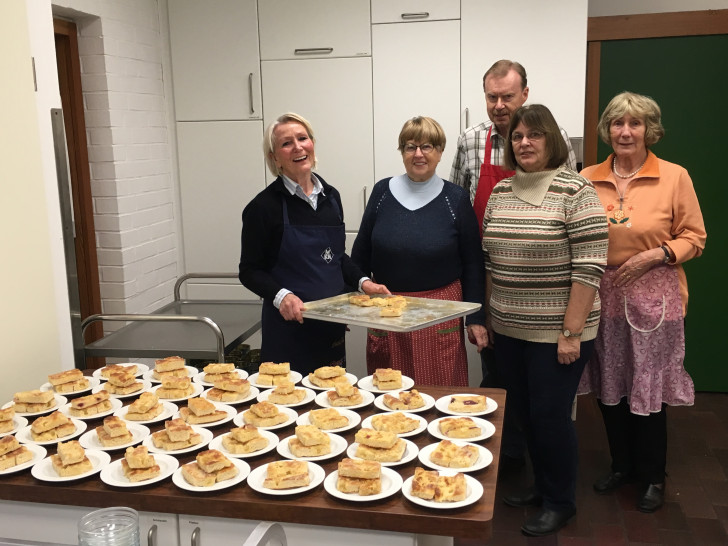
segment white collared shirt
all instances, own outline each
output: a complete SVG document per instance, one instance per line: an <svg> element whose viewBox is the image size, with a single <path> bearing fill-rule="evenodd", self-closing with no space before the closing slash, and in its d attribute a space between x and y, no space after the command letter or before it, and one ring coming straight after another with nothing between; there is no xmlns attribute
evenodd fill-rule
<svg viewBox="0 0 728 546"><path fill-rule="evenodd" d="M323 186L322 184L315 174L311 173L311 177L314 187L310 195L305 194L301 186L285 175L280 175L286 188L292 196L294 195L304 200L315 210L317 209L318 197L319 193L323 196L325 195Z"/></svg>

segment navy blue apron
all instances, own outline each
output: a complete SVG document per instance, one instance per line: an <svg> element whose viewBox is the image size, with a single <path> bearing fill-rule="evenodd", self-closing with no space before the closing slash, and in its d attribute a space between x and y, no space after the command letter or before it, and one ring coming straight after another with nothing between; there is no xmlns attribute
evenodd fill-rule
<svg viewBox="0 0 728 546"><path fill-rule="evenodd" d="M290 225L287 203L284 195L283 200L283 219L284 225L281 245L277 261L270 273L280 285L290 290L304 302L330 297L346 292L347 288L343 278L341 261L345 251L345 227L343 222L337 226L303 225ZM345 358L345 325L309 319L304 319L304 324L285 320L269 300L264 300L262 312L262 332L261 361L291 362L291 369L306 375L317 368ZM335 199L330 200L340 218L341 213Z"/></svg>

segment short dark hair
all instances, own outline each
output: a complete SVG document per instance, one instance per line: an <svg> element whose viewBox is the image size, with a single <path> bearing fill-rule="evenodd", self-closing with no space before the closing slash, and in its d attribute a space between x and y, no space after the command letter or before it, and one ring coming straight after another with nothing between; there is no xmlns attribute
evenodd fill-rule
<svg viewBox="0 0 728 546"><path fill-rule="evenodd" d="M485 86L486 77L493 76L500 78L505 76L512 70L518 73L521 78L521 90L525 89L527 86L527 76L525 68L519 63L505 59L501 59L493 64L485 73L483 77L483 86Z"/></svg>
<svg viewBox="0 0 728 546"><path fill-rule="evenodd" d="M514 170L518 164L515 157L511 137L515 129L521 122L530 129L543 132L545 139L545 148L548 155L547 169L555 169L565 163L568 158L568 149L558 125L549 109L545 106L540 104L522 105L513 115L508 130L505 149L505 165L507 169Z"/></svg>

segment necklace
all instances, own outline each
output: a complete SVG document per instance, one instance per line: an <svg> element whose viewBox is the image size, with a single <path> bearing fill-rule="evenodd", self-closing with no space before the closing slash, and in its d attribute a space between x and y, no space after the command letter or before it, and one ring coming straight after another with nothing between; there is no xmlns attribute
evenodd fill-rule
<svg viewBox="0 0 728 546"><path fill-rule="evenodd" d="M631 178L637 174L639 172L646 162L646 157L645 159L641 165L634 171L630 173L625 175L621 174L617 171L616 162L616 154L613 159L613 171L615 175L623 179L627 179Z"/></svg>

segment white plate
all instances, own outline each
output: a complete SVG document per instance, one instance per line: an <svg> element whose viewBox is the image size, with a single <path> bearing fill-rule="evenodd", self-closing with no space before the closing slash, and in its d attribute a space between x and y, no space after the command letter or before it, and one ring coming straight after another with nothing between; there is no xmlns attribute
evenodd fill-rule
<svg viewBox="0 0 728 546"><path fill-rule="evenodd" d="M295 422L299 414L294 409L280 406L278 408L280 413L286 414L289 418L284 422L275 426L261 427L256 425L259 430L274 430L283 428ZM243 411L234 417L233 422L236 426L241 427L246 424Z"/></svg>
<svg viewBox="0 0 728 546"><path fill-rule="evenodd" d="M259 430L259 434L269 440L268 445L260 450L251 453L237 454L229 452L223 445L222 438L228 434L223 434L216 437L209 443L208 449L217 449L229 458L252 458L269 452L276 448L279 442L279 439L277 435L267 430Z"/></svg>
<svg viewBox="0 0 728 546"><path fill-rule="evenodd" d="M17 472L24 470L33 466L40 461L47 455L47 451L44 447L34 444L27 444L25 447L33 453L33 458L26 462L0 471L0 476Z"/></svg>
<svg viewBox="0 0 728 546"><path fill-rule="evenodd" d="M313 489L323 482L325 475L323 468L315 463L308 462L309 474L310 482L308 486L294 488L277 490L264 487L264 481L266 477L268 464L262 465L254 469L248 476L248 485L255 491L266 494L279 496L299 494Z"/></svg>
<svg viewBox="0 0 728 546"><path fill-rule="evenodd" d="M136 365L137 369L135 375L137 377L138 377L149 371L149 367L145 364L129 362L130 363L120 363L116 365L121 366L129 366ZM92 373L92 377L101 379L102 380L107 380L101 374L102 368L98 368Z"/></svg>
<svg viewBox="0 0 728 546"><path fill-rule="evenodd" d="M20 412L16 411L15 414L17 416L41 416L39 415L47 414L60 409L63 405L67 403L67 398L59 394L55 393L54 396L55 404L53 407L37 412ZM3 405L1 409L5 409L15 404L11 401Z"/></svg>
<svg viewBox="0 0 728 546"><path fill-rule="evenodd" d="M149 452L173 455L183 454L205 448L213 438L213 433L209 430L198 425L190 425L194 432L199 433L202 439L200 443L182 449L174 450L166 450L155 446L151 435L150 435L143 439L142 445L146 446Z"/></svg>
<svg viewBox="0 0 728 546"><path fill-rule="evenodd" d="M207 373L203 371L199 372L192 377L192 381L199 384L209 387L215 386L210 382L204 381L204 377ZM239 369L235 369L233 373L236 373L240 379L247 379L249 374L244 370Z"/></svg>
<svg viewBox="0 0 728 546"><path fill-rule="evenodd" d="M259 373L254 373L248 377L249 382L254 386L269 389L276 385L266 385L258 384L257 381ZM295 384L299 383L302 379L302 374L295 371L290 371L290 380Z"/></svg>
<svg viewBox="0 0 728 546"><path fill-rule="evenodd" d="M233 401L227 401L223 403L231 405L239 405L254 399L258 396L259 392L258 388L251 386L248 394L243 398L239 400ZM207 399L207 393L212 389L210 388L204 390L200 397ZM199 384L204 385L203 382ZM217 402L213 400L209 401Z"/></svg>
<svg viewBox="0 0 728 546"><path fill-rule="evenodd" d="M471 417L472 421L481 429L481 434L477 436L469 438L457 439L472 442L476 442L484 440L492 436L496 430L495 426L489 421L475 417ZM445 435L439 430L439 422L452 417L441 417L430 422L427 428L429 433L435 437L444 440L456 440L456 439Z"/></svg>
<svg viewBox="0 0 728 546"><path fill-rule="evenodd" d="M348 419L348 423L346 426L334 429L326 429L325 432L334 433L346 431L356 427L361 421L361 416L355 412L347 409L336 407L337 411ZM306 412L299 416L295 423L298 425L308 425L312 424L309 417L310 412Z"/></svg>
<svg viewBox="0 0 728 546"><path fill-rule="evenodd" d="M328 391L323 391L317 394L315 398L316 405L326 408L335 407L335 409L354 409L366 407L373 402L375 397L373 393L365 390L360 390L363 400L360 404L348 406L332 406L329 402L327 397Z"/></svg>
<svg viewBox="0 0 728 546"><path fill-rule="evenodd" d="M32 436L31 425L25 427L17 432L16 437L19 442L26 444L51 445L54 446L60 442L65 442L82 434L87 429L87 424L83 421L73 418L71 420L75 427L74 432L61 438L47 441L35 441Z"/></svg>
<svg viewBox="0 0 728 546"><path fill-rule="evenodd" d="M402 411L405 416L410 418L415 419L419 422L419 426L415 429L413 431L397 434L397 436L402 437L409 437L417 435L421 433L427 429L427 420L419 415ZM361 428L368 428L375 429L372 425L372 420L374 416L373 415L366 418L361 424Z"/></svg>
<svg viewBox="0 0 728 546"><path fill-rule="evenodd" d="M218 482L211 486L205 487L196 486L192 485L186 481L182 473L182 467L180 467L173 473L172 478L173 483L182 489L192 492L207 492L225 489L241 483L250 473L250 466L244 461L237 459L231 459L231 462L238 468L238 474L233 478L220 482Z"/></svg>
<svg viewBox="0 0 728 546"><path fill-rule="evenodd" d="M204 386L198 384L192 383L191 385L193 389L192 393L187 396L179 398L165 398L159 397L161 401L169 401L173 402L189 400L191 398L199 396L204 390ZM152 387L149 391L155 393L160 387L161 389L161 384Z"/></svg>
<svg viewBox="0 0 728 546"><path fill-rule="evenodd" d="M414 460L417 456L419 449L416 444L406 439L404 439L407 445L406 449L401 459L395 462L380 462L382 467L389 467L401 465ZM347 457L354 459L360 459L362 458L355 456L359 443L355 442L350 444L347 450Z"/></svg>
<svg viewBox="0 0 728 546"><path fill-rule="evenodd" d="M124 419L127 423L148 424L159 422L170 418L177 413L178 409L177 405L171 402L164 401L162 402L163 408L162 413L152 419L144 421L137 421L127 420L126 417L129 406L125 406L114 412L114 415Z"/></svg>
<svg viewBox="0 0 728 546"><path fill-rule="evenodd" d="M37 479L50 482L63 482L77 480L97 473L105 468L109 465L111 458L109 454L103 451L97 450L86 450L85 453L92 465L92 469L84 473L75 476L63 477L59 476L53 467L50 456L45 458L33 466L31 473Z"/></svg>
<svg viewBox="0 0 728 546"><path fill-rule="evenodd" d="M309 380L308 376L302 378L301 384L305 387L319 391L324 390L331 390L335 387L323 387L316 385ZM353 374L349 373L346 373L345 376L351 385L356 385L357 381L357 377Z"/></svg>
<svg viewBox="0 0 728 546"><path fill-rule="evenodd" d="M82 435L79 441L82 447L86 449L90 449L106 451L111 451L123 449L134 445L140 442L150 434L149 428L143 425L132 422L128 422L127 427L128 431L132 434L132 440L127 443L116 446L105 447L99 440L95 428Z"/></svg>
<svg viewBox="0 0 728 546"><path fill-rule="evenodd" d="M459 446L470 445L478 449L479 456L475 463L470 467L458 468L446 467L438 465L430 460L430 456L439 443L431 444L422 448L419 453L418 458L422 464L432 469L439 471L473 472L485 468L491 464L493 460L493 454L485 447L467 442L451 440L453 444Z"/></svg>
<svg viewBox="0 0 728 546"><path fill-rule="evenodd" d="M108 485L118 487L140 487L161 481L172 475L179 466L178 460L174 457L170 455L155 453L154 457L156 464L160 466L160 474L154 478L137 482L131 482L124 476L121 464L122 459L119 459L106 466L101 472L100 477L102 481Z"/></svg>
<svg viewBox="0 0 728 546"><path fill-rule="evenodd" d="M399 392L403 392L400 390L392 391L388 393L382 394L375 399L374 404L376 407L386 412L391 412L400 411L412 413L418 413L426 411L432 408L435 404L435 400L432 396L422 392L419 393L425 402L425 405L419 408L404 410L394 410L388 407L384 402L384 396L387 394L397 397Z"/></svg>
<svg viewBox="0 0 728 546"><path fill-rule="evenodd" d="M122 400L110 398L109 401L111 405L111 409L107 410L107 411L87 416L79 416L71 415L70 411L71 403L68 403L59 408L59 411L70 418L75 419L87 420L91 420L104 417L112 414L116 411L123 407L123 403L120 401Z"/></svg>
<svg viewBox="0 0 728 546"><path fill-rule="evenodd" d="M435 408L443 413L460 416L477 416L489 414L495 411L498 406L496 401L486 396L486 409L479 412L456 412L447 408L453 396L473 396L473 394L465 393L459 393L440 397L435 403Z"/></svg>
<svg viewBox="0 0 728 546"><path fill-rule="evenodd" d="M138 390L128 394L115 394L108 391L110 398L115 398L122 399L140 396L143 392L151 390L152 386L151 381L145 380L141 380L142 388ZM107 383L105 382L93 388L92 392L95 393L105 389Z"/></svg>
<svg viewBox="0 0 728 546"><path fill-rule="evenodd" d="M95 387L99 385L100 381L98 378L92 377L86 377L89 382L89 386L80 390L65 392L61 394L66 395L72 395L84 393L90 391ZM52 384L49 381L40 386L41 391L55 391Z"/></svg>
<svg viewBox="0 0 728 546"><path fill-rule="evenodd" d="M20 429L28 424L28 420L24 417L17 415L15 415L12 420L13 424L13 428L9 431L0 433L0 438L14 433Z"/></svg>
<svg viewBox="0 0 728 546"><path fill-rule="evenodd" d="M150 369L142 375L142 379L151 381L153 383L160 383L161 385L161 380L154 378L154 369ZM199 373L198 369L192 366L185 366L186 371L188 377L192 378Z"/></svg>
<svg viewBox="0 0 728 546"><path fill-rule="evenodd" d="M216 421L208 423L199 423L192 425L206 428L210 428L218 426L229 422L235 418L237 414L237 410L231 406L222 403L211 401L215 406L217 410L225 411L226 415L223 419ZM174 414L174 418L179 418L180 416L179 410Z"/></svg>
<svg viewBox="0 0 728 546"><path fill-rule="evenodd" d="M324 481L324 487L327 492L333 496L346 501L365 502L379 500L390 496L401 490L403 483L403 479L397 472L389 468L383 467L381 470L381 479L382 485L380 493L372 495L360 495L357 493L343 493L336 488L336 484L338 479L338 470L334 471L328 475Z"/></svg>
<svg viewBox="0 0 728 546"><path fill-rule="evenodd" d="M287 404L276 404L277 406L282 407L297 407L305 405L313 401L316 397L316 393L313 389L303 388L305 395L304 399L299 402ZM268 401L270 395L274 389L270 389L262 392L256 397L258 402Z"/></svg>
<svg viewBox="0 0 728 546"><path fill-rule="evenodd" d="M436 502L432 500L427 500L411 495L412 482L414 475L405 480L402 487L402 493L407 499L414 503L428 508L441 509L451 509L460 508L475 503L482 497L484 490L480 482L474 478L466 474L465 476L467 489L467 496L463 501L453 502ZM453 475L457 472L451 472L447 475Z"/></svg>
<svg viewBox="0 0 728 546"><path fill-rule="evenodd" d="M295 435L290 436L281 440L277 446L277 451L283 458L298 460L313 461L326 460L338 456L346 450L348 443L343 437L335 434L329 434L327 433L331 441L331 452L320 456L302 457L297 456L292 453L289 448L289 443L290 439L295 438Z"/></svg>
<svg viewBox="0 0 728 546"><path fill-rule="evenodd" d="M402 388L383 390L375 387L373 383L373 376L369 375L359 380L358 385L359 388L375 393L390 393L403 390L410 390L415 384L414 380L408 376L402 375Z"/></svg>

